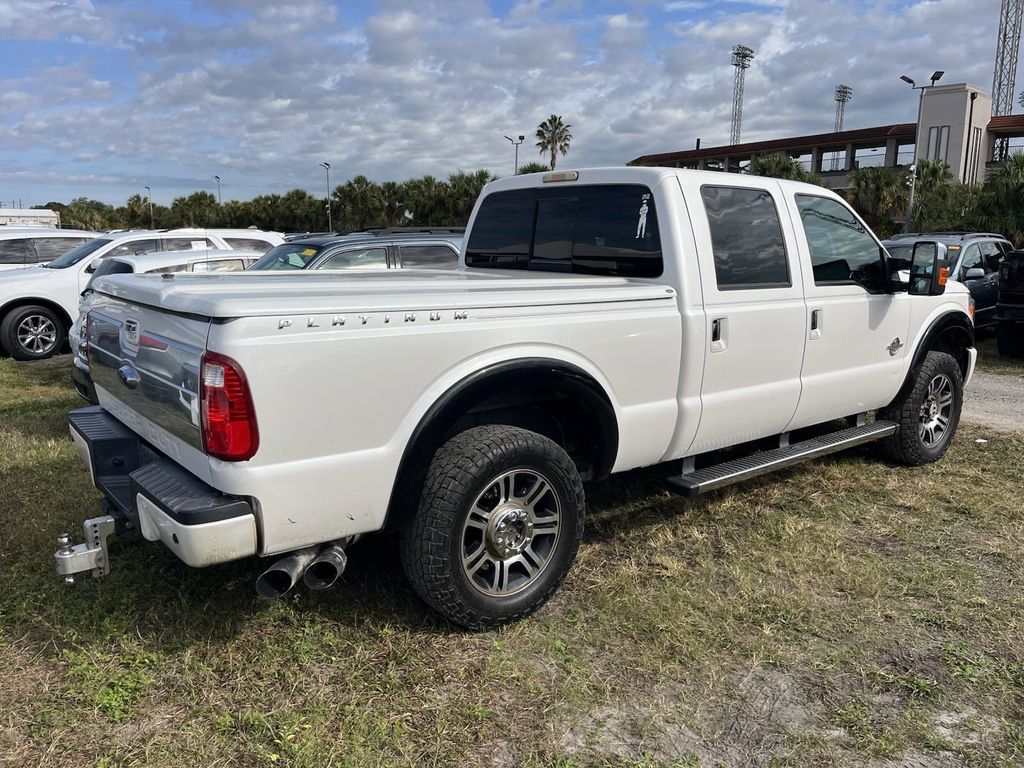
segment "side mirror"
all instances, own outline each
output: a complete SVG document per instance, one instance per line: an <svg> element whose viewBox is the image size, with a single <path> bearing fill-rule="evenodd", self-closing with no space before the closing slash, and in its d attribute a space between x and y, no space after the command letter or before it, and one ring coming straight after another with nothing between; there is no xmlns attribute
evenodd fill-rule
<svg viewBox="0 0 1024 768"><path fill-rule="evenodd" d="M949 277L949 265L947 259L947 249L944 244L933 241L918 241L913 247L909 275L909 285L908 294L913 295L919 295L938 296L943 294Z"/></svg>
<svg viewBox="0 0 1024 768"><path fill-rule="evenodd" d="M85 270L85 274L93 274L96 270L98 265L96 261L94 261L88 265Z"/></svg>
<svg viewBox="0 0 1024 768"><path fill-rule="evenodd" d="M985 275L984 269L976 267L966 270L964 277L965 280L972 280L983 279Z"/></svg>

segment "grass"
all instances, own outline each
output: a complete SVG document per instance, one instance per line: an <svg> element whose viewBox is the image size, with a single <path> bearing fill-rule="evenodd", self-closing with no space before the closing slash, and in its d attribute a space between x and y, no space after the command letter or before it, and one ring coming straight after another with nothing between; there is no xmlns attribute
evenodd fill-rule
<svg viewBox="0 0 1024 768"><path fill-rule="evenodd" d="M267 603L254 597L255 561L191 571L158 545L116 540L110 577L65 589L51 569L55 535L96 513L96 496L65 432L65 413L78 404L67 381L69 362L62 358L39 364L0 363L0 764L15 766L368 766L379 765L636 766L805 766L871 764L1006 766L1024 763L1024 487L1019 470L1024 438L967 426L943 462L911 471L877 462L866 452L845 454L690 502L661 491L661 470L638 471L589 488L590 519L578 562L564 588L537 616L498 632L467 634L447 626L418 603L396 566L393 541L371 539L354 547L342 586L320 597L301 592L283 601Z"/></svg>

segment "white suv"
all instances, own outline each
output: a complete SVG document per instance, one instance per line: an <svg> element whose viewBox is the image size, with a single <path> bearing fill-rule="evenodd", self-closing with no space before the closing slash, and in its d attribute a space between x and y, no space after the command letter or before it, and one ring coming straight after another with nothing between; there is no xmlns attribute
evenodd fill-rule
<svg viewBox="0 0 1024 768"><path fill-rule="evenodd" d="M62 230L38 227L0 227L0 271L44 264L60 256L67 251L96 237L96 233L77 230Z"/></svg>
<svg viewBox="0 0 1024 768"><path fill-rule="evenodd" d="M160 231L137 230L99 236L87 240L44 265L0 272L0 347L16 360L34 360L47 358L58 352L71 325L78 314L79 299L100 259L107 256L126 256L156 251L187 250L232 250L231 245L220 236L205 230L180 229Z"/></svg>

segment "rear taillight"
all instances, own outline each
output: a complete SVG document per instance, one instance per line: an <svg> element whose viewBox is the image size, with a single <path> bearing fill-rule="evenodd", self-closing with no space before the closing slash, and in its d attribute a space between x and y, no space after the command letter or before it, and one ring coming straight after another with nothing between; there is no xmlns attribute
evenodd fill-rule
<svg viewBox="0 0 1024 768"><path fill-rule="evenodd" d="M86 312L83 319L79 336L79 347L80 353L87 363L90 359L89 340L89 313Z"/></svg>
<svg viewBox="0 0 1024 768"><path fill-rule="evenodd" d="M211 352L205 352L202 358L200 376L200 389L203 441L205 451L208 455L227 461L243 461L252 457L258 449L258 430L251 396L245 375L238 363L230 358Z"/></svg>

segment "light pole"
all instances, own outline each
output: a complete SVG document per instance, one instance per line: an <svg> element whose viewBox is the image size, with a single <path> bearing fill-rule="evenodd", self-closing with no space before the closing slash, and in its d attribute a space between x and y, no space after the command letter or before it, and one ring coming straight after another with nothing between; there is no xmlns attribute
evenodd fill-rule
<svg viewBox="0 0 1024 768"><path fill-rule="evenodd" d="M219 175L215 175L211 178L216 182L217 186L218 198L218 204L220 205L222 204L221 191L221 178Z"/></svg>
<svg viewBox="0 0 1024 768"><path fill-rule="evenodd" d="M331 202L330 175L330 162L323 162L319 165L324 168L326 173L326 206L328 221L328 231L333 233Z"/></svg>
<svg viewBox="0 0 1024 768"><path fill-rule="evenodd" d="M934 71L930 78L930 85L917 86L914 80L903 74L899 78L916 90L920 90L917 120L915 128L915 149L914 162L911 166L910 186L908 206L904 227L904 233L910 232L911 220L916 186L917 166L918 158L920 157L921 119L925 90L933 85L944 75L944 71Z"/></svg>
<svg viewBox="0 0 1024 768"><path fill-rule="evenodd" d="M154 224L153 205L151 194L151 188L152 187L148 186L143 187L147 190L147 200L149 205L150 215L150 230L155 228Z"/></svg>
<svg viewBox="0 0 1024 768"><path fill-rule="evenodd" d="M518 141L506 135L504 137L513 145L515 150L514 161L514 175L518 175L518 146L524 142L525 136L523 135L518 135Z"/></svg>

